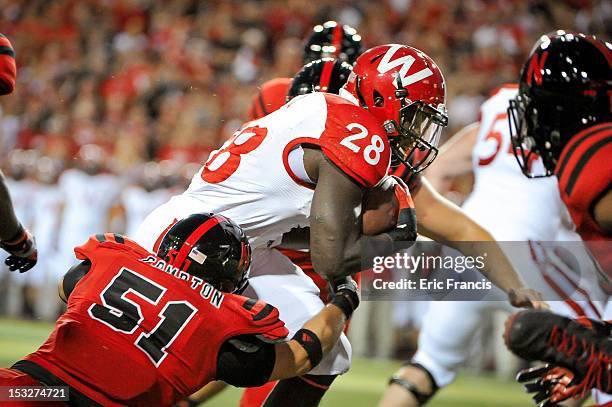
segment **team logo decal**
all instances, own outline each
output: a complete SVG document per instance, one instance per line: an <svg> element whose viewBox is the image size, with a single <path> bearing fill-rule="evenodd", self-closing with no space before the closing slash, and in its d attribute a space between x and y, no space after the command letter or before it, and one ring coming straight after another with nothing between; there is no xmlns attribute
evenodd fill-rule
<svg viewBox="0 0 612 407"><path fill-rule="evenodd" d="M392 61L391 60L394 55L402 46L400 45L392 45L382 58L377 68L377 71L382 74L387 72L401 65L399 72L399 76L403 88L409 85L433 75L433 72L427 67L415 73L408 75L409 70L415 61L414 57L410 55L403 56ZM394 85L395 81L393 81Z"/></svg>
<svg viewBox="0 0 612 407"><path fill-rule="evenodd" d="M546 51L541 54L540 59L536 53L531 60L528 67L526 80L528 85L532 85L532 78L537 85L541 85L543 80L544 65L546 61L548 55L548 51Z"/></svg>

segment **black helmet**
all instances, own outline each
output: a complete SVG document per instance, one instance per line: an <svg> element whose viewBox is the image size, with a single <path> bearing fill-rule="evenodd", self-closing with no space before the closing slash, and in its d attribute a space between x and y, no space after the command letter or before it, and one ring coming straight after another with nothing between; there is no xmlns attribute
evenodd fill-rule
<svg viewBox="0 0 612 407"><path fill-rule="evenodd" d="M160 244L157 255L168 263L194 276L202 279L219 290L225 292L240 294L247 287L251 256L251 250L247 239L241 228L226 217L209 213L197 213L179 221L168 230Z"/></svg>
<svg viewBox="0 0 612 407"><path fill-rule="evenodd" d="M319 91L338 94L341 87L345 84L352 69L351 65L343 61L331 58L324 58L307 63L294 77L287 95L287 101L297 96Z"/></svg>
<svg viewBox="0 0 612 407"><path fill-rule="evenodd" d="M328 21L321 25L315 26L311 34L306 41L303 57L303 62L306 63L326 57L338 58L351 64L351 66L363 51L363 46L361 42L361 36L357 34L355 29L347 25L342 25L334 21Z"/></svg>
<svg viewBox="0 0 612 407"><path fill-rule="evenodd" d="M515 154L524 174L529 177L548 176L553 174L559 157L564 147L574 135L584 129L611 119L610 92L612 81L611 59L612 53L612 45L595 37L582 34L559 31L541 37L534 47L522 69L518 96L511 101L508 110L510 128ZM545 168L540 174L534 174L530 167L533 160L539 156Z"/></svg>

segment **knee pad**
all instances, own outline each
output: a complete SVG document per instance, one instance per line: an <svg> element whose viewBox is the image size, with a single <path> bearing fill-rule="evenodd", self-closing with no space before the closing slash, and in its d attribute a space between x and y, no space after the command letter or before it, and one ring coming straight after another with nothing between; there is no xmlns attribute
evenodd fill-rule
<svg viewBox="0 0 612 407"><path fill-rule="evenodd" d="M438 386L434 378L430 372L423 366L417 363L409 362L402 366L411 366L420 370L425 373L429 380L432 388L431 392L427 394L419 390L416 385L409 380L404 378L397 374L393 375L389 381L389 385L396 384L402 387L407 391L411 393L416 399L420 406L425 405L429 400L438 390Z"/></svg>

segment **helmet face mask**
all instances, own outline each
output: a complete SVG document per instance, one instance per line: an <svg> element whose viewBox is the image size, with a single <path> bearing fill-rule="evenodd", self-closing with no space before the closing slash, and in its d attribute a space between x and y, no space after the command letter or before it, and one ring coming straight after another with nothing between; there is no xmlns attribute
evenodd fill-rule
<svg viewBox="0 0 612 407"><path fill-rule="evenodd" d="M399 125L396 130L398 135L389 139L394 157L394 164L399 165L398 161L409 167L413 172L417 173L428 167L438 155L438 146L443 128L447 126L448 119L444 105L439 105L437 109L421 101L410 102L403 99L403 106L399 112Z"/></svg>
<svg viewBox="0 0 612 407"><path fill-rule="evenodd" d="M170 228L161 241L157 255L169 264L206 282L222 292L237 294L241 294L248 285L251 260L251 249L247 239L241 228L227 218L217 215L200 213L191 215L179 221Z"/></svg>
<svg viewBox="0 0 612 407"><path fill-rule="evenodd" d="M530 178L538 178L552 176L557 161L552 151L553 144L549 141L542 141L542 139L534 136L539 131L538 127L539 119L538 110L531 105L529 96L519 94L517 97L509 102L508 113L508 123L510 131L514 155L524 175ZM539 165L534 170L534 163L542 159L543 166Z"/></svg>

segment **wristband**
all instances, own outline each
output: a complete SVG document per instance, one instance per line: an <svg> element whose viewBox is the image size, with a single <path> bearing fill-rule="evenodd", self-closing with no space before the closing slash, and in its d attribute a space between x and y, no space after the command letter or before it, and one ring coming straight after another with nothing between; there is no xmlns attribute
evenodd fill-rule
<svg viewBox="0 0 612 407"><path fill-rule="evenodd" d="M296 332L292 339L295 340L303 347L307 354L312 368L318 365L322 359L323 355L321 343L318 337L315 333L310 330L302 328Z"/></svg>
<svg viewBox="0 0 612 407"><path fill-rule="evenodd" d="M357 293L344 291L339 291L333 298L330 303L336 306L342 310L347 320L351 318L352 314L357 307L359 303L359 299Z"/></svg>

